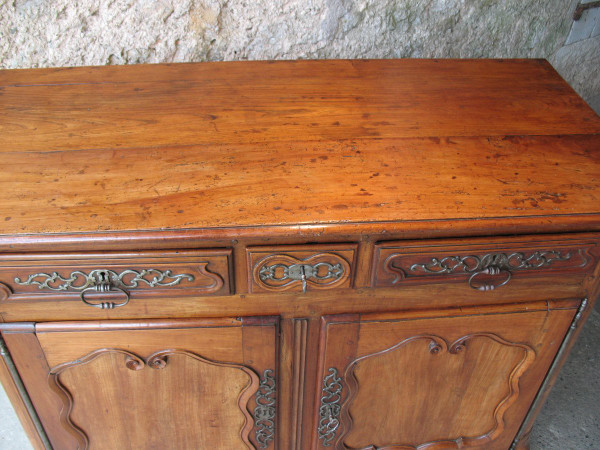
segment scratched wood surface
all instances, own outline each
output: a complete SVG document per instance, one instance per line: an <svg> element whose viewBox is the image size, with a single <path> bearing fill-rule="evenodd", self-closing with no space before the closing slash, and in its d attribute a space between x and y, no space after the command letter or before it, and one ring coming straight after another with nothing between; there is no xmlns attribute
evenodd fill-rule
<svg viewBox="0 0 600 450"><path fill-rule="evenodd" d="M488 315L491 310L479 309L480 316L423 318L414 320L401 314L365 315L359 319L348 315L327 317L322 328L324 351L319 355L325 374L334 366L344 381L340 429L333 442L337 441L337 448L351 449L382 448L483 448L493 450L508 449L536 391L553 358L557 346L566 332L575 313L564 301L560 306L552 304L530 305L528 310L519 305L501 314ZM314 448L327 449L322 439Z"/></svg>
<svg viewBox="0 0 600 450"><path fill-rule="evenodd" d="M424 222L453 219L514 218L515 222L536 217L547 217L540 230L559 230L577 215L588 222L588 229L600 229L600 119L543 60L420 61L391 60L387 61L323 61L214 63L0 71L0 235L140 230L190 229L381 222Z"/></svg>

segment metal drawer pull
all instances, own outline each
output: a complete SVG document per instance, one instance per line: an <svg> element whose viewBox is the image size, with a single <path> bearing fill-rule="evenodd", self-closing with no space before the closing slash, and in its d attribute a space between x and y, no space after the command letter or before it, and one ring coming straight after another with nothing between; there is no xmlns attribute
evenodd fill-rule
<svg viewBox="0 0 600 450"><path fill-rule="evenodd" d="M483 270L473 273L470 277L468 281L469 286L474 289L482 291L490 291L494 289L506 285L510 281L512 277L512 273L508 270L500 268L496 266L490 266ZM506 275L504 280L498 284L480 283L477 282L477 277L481 275L500 275L503 271Z"/></svg>
<svg viewBox="0 0 600 450"><path fill-rule="evenodd" d="M326 262L320 262L313 265L307 264L298 264L286 265L281 263L268 266L263 266L260 270L260 278L263 282L267 280L282 281L290 280L302 282L302 292L305 293L307 289L307 279L321 280L335 280L340 278L344 273L344 269L340 263L334 265ZM319 270L322 266L328 270L323 275L319 275ZM278 269L282 269L282 275L278 277L276 273Z"/></svg>
<svg viewBox="0 0 600 450"><path fill-rule="evenodd" d="M111 281L111 273L107 270L94 270L89 274L89 278L94 280L94 285L90 287L83 289L80 294L81 301L90 306L102 309L112 309L126 305L130 299L129 293L125 290L114 285ZM105 302L93 303L85 299L85 293L90 291L99 292L122 292L126 296L125 300L119 303L111 302Z"/></svg>
<svg viewBox="0 0 600 450"><path fill-rule="evenodd" d="M14 279L16 283L25 286L37 286L40 290L62 291L75 290L80 291L80 299L87 305L103 309L111 309L126 305L130 299L130 295L126 288L136 288L142 283L154 288L164 288L179 285L183 280L194 281L195 277L190 274L173 274L171 270L162 271L155 269L143 269L139 271L129 269L119 272L107 269L94 269L88 273L77 270L72 272L66 277L54 272L52 274L42 273L31 274L25 281L17 277ZM85 293L90 291L99 292L120 292L126 295L126 299L120 303L108 302L93 303L85 298Z"/></svg>
<svg viewBox="0 0 600 450"><path fill-rule="evenodd" d="M502 252L482 255L447 256L440 258L432 258L429 262L410 266L411 272L419 274L433 275L462 273L471 274L468 280L469 287L481 291L490 291L507 284L515 271L534 270L546 268L558 261L566 261L571 260L572 256L571 252L563 253L557 250L547 251L543 250L529 253L521 252L506 253ZM480 275L499 275L502 273L506 274L500 283L491 284L477 280ZM580 249L577 254L581 257L581 262L578 267L586 266L588 260ZM407 274L403 269L392 266L392 270L398 274L399 270L405 279Z"/></svg>

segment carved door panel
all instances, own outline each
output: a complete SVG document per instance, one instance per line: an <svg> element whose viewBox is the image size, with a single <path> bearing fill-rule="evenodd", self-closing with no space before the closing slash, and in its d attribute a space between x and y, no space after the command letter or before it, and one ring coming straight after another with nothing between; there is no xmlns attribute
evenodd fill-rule
<svg viewBox="0 0 600 450"><path fill-rule="evenodd" d="M275 448L277 357L278 318L230 319L127 322L117 321L37 324L34 330L3 333L4 337L44 425L55 448L126 449Z"/></svg>
<svg viewBox="0 0 600 450"><path fill-rule="evenodd" d="M505 449L509 448L574 317L580 301L565 300L476 308L475 314L467 315L460 310L383 314L326 316L322 321L319 363L320 389L317 394L314 429L313 448L379 449L384 448L455 448L483 446L487 449Z"/></svg>

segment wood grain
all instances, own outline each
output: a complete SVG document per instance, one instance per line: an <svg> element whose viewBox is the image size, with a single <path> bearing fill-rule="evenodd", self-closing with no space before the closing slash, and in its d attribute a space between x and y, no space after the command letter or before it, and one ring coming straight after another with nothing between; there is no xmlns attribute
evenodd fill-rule
<svg viewBox="0 0 600 450"><path fill-rule="evenodd" d="M481 280L487 277L489 286L508 285L514 278L534 275L560 273L591 273L596 266L594 253L597 244L592 240L578 242L572 239L562 242L540 237L540 242L530 241L525 245L509 239L503 242L497 238L488 243L483 240L472 240L467 246L462 240L430 241L409 241L385 242L376 245L373 278L373 286L401 286L412 283L426 283L441 279L447 282L463 282L474 288L481 288ZM499 273L490 275L483 273L491 267L499 268Z"/></svg>
<svg viewBox="0 0 600 450"><path fill-rule="evenodd" d="M417 138L367 141L361 140L313 144L281 143L153 149L140 148L102 152L92 150L34 153L4 153L0 179L0 224L0 234L48 233L225 227L362 222L424 221L505 217L558 216L548 220L560 221L563 215L598 214L600 179L599 138L595 136L489 138L485 137Z"/></svg>
<svg viewBox="0 0 600 450"><path fill-rule="evenodd" d="M283 292L288 291L303 292L302 280L290 276L289 270L293 266L309 265L318 269L307 277L304 291L325 290L351 287L355 272L356 250L357 246L353 244L330 244L321 246L297 246L251 247L247 249L249 291L254 293L265 292Z"/></svg>
<svg viewBox="0 0 600 450"><path fill-rule="evenodd" d="M511 280L510 284L494 291L482 292L470 288L467 283L432 283L425 286L406 285L401 288L385 288L350 290L346 289L303 294L293 293L245 294L223 297L185 298L168 298L133 301L124 308L105 310L90 307L77 300L4 302L0 304L0 311L5 321L33 320L46 321L87 320L93 321L104 320L153 319L192 318L196 317L215 318L226 316L233 311L241 315L281 314L286 317L318 317L323 314L358 313L462 307L520 302L553 298L580 298L587 295L587 291L581 286L584 276L558 274L551 276L530 277Z"/></svg>
<svg viewBox="0 0 600 450"><path fill-rule="evenodd" d="M100 322L93 324L70 322L39 324L35 334L31 332L4 331L7 343L14 351L19 351L18 362L26 387L32 394L44 425L54 445L60 448L127 448L131 447L160 448L175 446L179 448L258 448L255 436L256 395L263 372L270 369L277 380L278 317L251 317L238 320L229 319L211 320ZM277 439L274 434L270 439L271 444Z"/></svg>
<svg viewBox="0 0 600 450"><path fill-rule="evenodd" d="M297 319L292 322L294 327L292 348L293 354L292 371L293 369L293 382L292 405L291 409L293 416L291 422L291 426L292 430L289 445L289 449L301 449L302 441L302 437L301 433L302 427L302 419L301 415L304 410L304 402L306 382L305 382L307 341L308 337L307 333L308 323L307 319Z"/></svg>
<svg viewBox="0 0 600 450"><path fill-rule="evenodd" d="M72 403L61 410L89 437L89 449L112 449L127 446L134 448L163 448L171 446L178 448L195 448L206 445L222 446L226 448L240 448L249 443L249 430L243 426L252 427L252 420L246 406L252 393L257 389L258 378L252 371L236 365L210 363L185 352L167 352L167 362L165 368L157 369L145 366L136 371L127 368L124 356L107 349L88 362L83 356L81 362L67 363L68 367L53 369L52 381L69 394ZM238 399L245 402L238 406Z"/></svg>
<svg viewBox="0 0 600 450"><path fill-rule="evenodd" d="M48 299L76 299L80 297L81 290L91 278L97 280L91 273L96 270L111 270L120 281L111 280L111 286L121 288L128 292L132 298L149 297L164 297L167 292L176 296L197 296L217 294L226 295L231 293L230 276L231 250L213 249L200 251L175 251L120 253L63 254L49 259L48 255L38 254L37 257L31 254L13 255L0 257L0 300L19 301L25 299L43 298ZM114 293L106 292L100 294L92 293L92 295L107 297ZM3 298L3 291L8 294Z"/></svg>
<svg viewBox="0 0 600 450"><path fill-rule="evenodd" d="M77 449L80 441L80 434L71 428L65 428L59 413L62 407L61 399L50 392L47 380L48 374L50 370L43 351L33 332L12 333L3 331L3 337L10 351L18 371L41 421L45 431L53 447L63 449Z"/></svg>
<svg viewBox="0 0 600 450"><path fill-rule="evenodd" d="M554 303L539 311L534 308L517 306L489 315L429 318L425 316L396 314L363 316L359 319L346 316L327 318L323 327L325 343L322 363L324 367L336 367L343 378L341 425L336 435L338 448L367 448L370 444L382 448L416 448L422 445L432 448L460 448L484 443L486 448L500 449L508 447L533 399L530 390L535 391L541 382L575 313L577 302L571 302L571 309L565 309L566 304ZM340 344L357 326L361 326L350 363L342 363L349 350L342 351ZM488 307L488 314L495 310Z"/></svg>
<svg viewBox="0 0 600 450"><path fill-rule="evenodd" d="M67 70L1 71L3 132L10 143L9 150L32 150L100 148L277 141L282 139L319 140L368 137L406 137L439 135L574 134L599 131L600 122L585 104L545 61L461 60L390 60L378 61L357 60L353 61L237 62L176 65L141 66L117 70L110 68L86 68Z"/></svg>
<svg viewBox="0 0 600 450"><path fill-rule="evenodd" d="M479 443L488 448L508 449L583 298L600 294L600 119L544 60L363 60L357 61L240 62L0 71L0 327L53 445L58 448L147 446L196 448L207 435L210 447L320 448L326 441L317 430L336 427L330 443L352 447L427 444L456 447ZM97 268L142 269L148 264L165 271L164 263L198 276L187 290L138 288L126 308L103 310L83 304L75 293L47 292L14 282L35 273ZM564 259L540 270L518 271L503 288L484 292L469 288L469 274L409 274L410 266L440 257L539 250L577 252L586 263ZM339 253L348 263L348 276L330 289L262 289L255 272L262 258L293 252L296 262L323 253ZM330 424L322 406L326 378L338 373L344 410ZM442 350L432 361L423 335ZM394 283L393 267L411 276ZM206 279L209 272L219 277L219 284ZM173 416L179 426L167 426Z"/></svg>
<svg viewBox="0 0 600 450"><path fill-rule="evenodd" d="M0 72L3 85L0 97L3 165L0 175L0 235L276 226L412 221L460 219L549 217L546 227L568 222L564 216L591 215L598 224L600 173L598 158L600 120L544 61L410 61L402 60L257 63L225 63L127 68L121 72L111 68Z"/></svg>
<svg viewBox="0 0 600 450"><path fill-rule="evenodd" d="M73 361L99 348L120 348L145 357L159 350L175 348L184 348L192 351L196 351L208 359L216 361L244 361L241 355L242 327L216 328L158 329L148 327L144 329L133 330L81 331L76 330L51 332L39 331L37 336L43 349L50 368L66 362Z"/></svg>

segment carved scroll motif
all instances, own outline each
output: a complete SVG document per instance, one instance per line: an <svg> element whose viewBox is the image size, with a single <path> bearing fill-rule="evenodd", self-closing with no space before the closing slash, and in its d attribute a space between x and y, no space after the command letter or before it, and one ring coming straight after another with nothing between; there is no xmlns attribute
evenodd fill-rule
<svg viewBox="0 0 600 450"><path fill-rule="evenodd" d="M7 299L11 296L12 292L11 288L5 284L4 284L0 282L0 301L3 301Z"/></svg>
<svg viewBox="0 0 600 450"><path fill-rule="evenodd" d="M512 404L516 401L519 394L519 379L532 364L536 356L535 350L527 345L508 341L495 334L483 332L463 336L453 342L449 343L441 337L433 335L419 335L408 338L387 349L360 357L346 367L344 378L348 385L348 396L341 408L342 420L348 425L337 441L336 445L341 446L352 427L352 420L350 409L359 389L359 382L355 374L355 370L360 363L368 359L399 350L409 343L421 340L429 341L428 350L434 357L445 352L454 355L468 351L468 342L477 338L488 339L505 346L520 348L523 352L523 356L511 370L507 381L508 385L508 394L500 400L493 410L494 426L489 430L477 436L461 436L451 439L444 439L421 443L415 446L407 443L390 443L382 447L368 446L361 450L371 449L406 448L428 448L435 445L445 448L460 448L482 444L491 441L504 431L504 414Z"/></svg>
<svg viewBox="0 0 600 450"><path fill-rule="evenodd" d="M191 282L195 279L193 275L189 274L173 274L171 270L162 271L155 269L143 269L139 271L131 270L125 270L121 272L105 269L94 269L89 272L85 272L77 270L73 271L67 276L63 276L56 272L50 274L46 273L37 273L29 275L26 280L21 280L18 276L14 280L17 284L26 286L30 285L34 285L41 289L56 291L77 290L83 290L95 286L97 282L99 272L103 272L107 274L112 285L122 288L138 288L140 283L146 284L150 287L169 287L177 285L186 280Z"/></svg>
<svg viewBox="0 0 600 450"><path fill-rule="evenodd" d="M111 354L120 354L124 356L123 363L126 368L133 371L140 371L147 367L157 370L165 369L168 364L168 357L175 355L180 355L188 357L202 363L223 367L235 368L244 372L249 378L249 382L238 397L238 405L245 418L244 424L239 436L248 448L253 448L249 436L255 422L247 407L249 401L261 384L258 375L250 368L240 364L216 362L204 358L194 353L183 350L170 349L157 352L143 358L131 352L115 348L102 348L94 351L76 360L58 365L50 370L48 381L52 390L59 395L63 403L60 415L60 420L66 431L77 438L80 449L89 449L89 439L85 432L74 424L71 418L74 402L72 393L63 385L60 379L60 375L72 368L87 364L104 355ZM269 388L271 380L263 380L265 384L263 388L265 393Z"/></svg>
<svg viewBox="0 0 600 450"><path fill-rule="evenodd" d="M410 271L417 272L421 271L429 274L450 273L461 271L468 273L478 272L493 266L503 270L525 270L536 269L550 265L556 261L566 261L570 260L572 256L570 252L563 254L559 251L537 251L530 254L526 254L522 252L506 253L489 253L482 256L471 255L463 256L450 256L439 259L435 258L428 262L423 264L414 264L410 267Z"/></svg>
<svg viewBox="0 0 600 450"><path fill-rule="evenodd" d="M278 254L265 257L256 264L253 271L254 282L266 290L283 291L299 286L304 293L308 288L325 289L342 285L348 278L350 274L350 264L342 257L334 253L318 253L307 258L301 259L285 254Z"/></svg>
<svg viewBox="0 0 600 450"><path fill-rule="evenodd" d="M402 280L412 278L425 278L431 276L469 274L468 285L474 289L483 291L492 290L508 283L515 272L522 271L544 270L563 262L569 262L568 267L585 267L589 261L583 248L569 251L553 250L542 250L526 252L492 252L481 255L452 255L440 257L431 257L427 260L411 264L407 262L409 258L415 259L410 254L394 253L386 257L383 267L385 272L394 276L390 284L395 286ZM483 281L484 274L496 279L491 282Z"/></svg>

